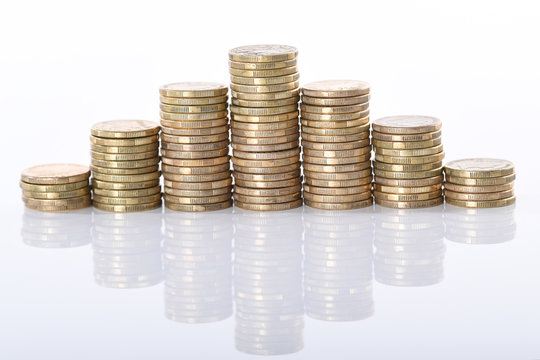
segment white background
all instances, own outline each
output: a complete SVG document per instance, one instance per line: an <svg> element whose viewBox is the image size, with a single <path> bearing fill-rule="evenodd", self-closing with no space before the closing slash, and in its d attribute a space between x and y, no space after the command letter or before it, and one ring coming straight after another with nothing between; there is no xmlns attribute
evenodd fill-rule
<svg viewBox="0 0 540 360"><path fill-rule="evenodd" d="M305 350L292 357L343 358L369 354L371 358L457 358L540 359L539 332L540 313L538 219L538 141L540 134L540 10L535 1L331 1L214 1L102 1L5 1L0 6L0 99L2 174L0 178L3 237L0 246L0 306L0 357L7 358L95 358L174 358L202 356L241 356L233 350L233 320L197 327L182 326L163 319L160 287L121 293L94 286L89 248L45 252L24 246L19 235L23 210L18 183L21 169L37 164L57 162L89 163L89 126L98 121L135 118L158 121L158 87L175 81L215 81L228 83L227 50L240 45L268 43L292 44L298 48L301 83L329 79L359 79L372 84L371 118L402 114L434 115L443 121L443 141L447 160L482 156L506 158L516 164L518 179L516 183L518 236L511 242L491 248L448 245L447 278L442 284L421 290L378 287L377 316L356 328L351 324L329 324L310 320L307 324ZM469 322L475 332L465 337Z"/></svg>

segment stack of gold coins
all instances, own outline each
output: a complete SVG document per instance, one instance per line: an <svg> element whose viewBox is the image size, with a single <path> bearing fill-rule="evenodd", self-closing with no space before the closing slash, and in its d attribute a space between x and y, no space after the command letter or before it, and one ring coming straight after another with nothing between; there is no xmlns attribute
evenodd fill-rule
<svg viewBox="0 0 540 360"><path fill-rule="evenodd" d="M371 184L372 180L371 155L371 147L369 135L369 84L361 81L347 80L332 80L311 83L303 86L301 111L303 164L305 180L304 189L305 204L310 207L329 210L341 210L361 208L372 204Z"/></svg>
<svg viewBox="0 0 540 360"><path fill-rule="evenodd" d="M486 158L472 158L452 161L446 164L444 169L446 175L444 192L447 204L463 207L474 208L491 208L511 205L515 203L515 199L513 187L516 176L513 163L507 160Z"/></svg>
<svg viewBox="0 0 540 360"><path fill-rule="evenodd" d="M159 125L151 121L133 120L117 120L97 123L91 128L91 164L94 207L100 210L114 212L127 212L144 211L161 207L161 193L159 163Z"/></svg>
<svg viewBox="0 0 540 360"><path fill-rule="evenodd" d="M232 183L229 152L228 99L228 90L226 85L208 82L182 82L165 85L160 88L160 101L162 133L162 169L165 181L164 196L166 207L172 210L195 212L223 209L232 206Z"/></svg>
<svg viewBox="0 0 540 360"><path fill-rule="evenodd" d="M297 49L291 46L279 45L254 45L232 49L229 53L232 103L231 108L231 124L234 176L235 180L234 193L235 204L239 207L251 210L284 210L302 206L301 191L301 180L298 113L299 89L299 75L297 67Z"/></svg>
<svg viewBox="0 0 540 360"><path fill-rule="evenodd" d="M374 171L375 176L374 191L375 202L379 205L392 208L423 208L443 204L442 187L442 162L444 155L441 137L441 121L433 117L412 115L414 116L392 116L375 120L372 125L372 140L375 154Z"/></svg>
<svg viewBox="0 0 540 360"><path fill-rule="evenodd" d="M75 210L87 207L92 204L89 184L90 170L87 166L72 164L50 164L48 165L41 165L29 168L22 171L20 185L22 189L22 198L26 207L34 210L55 212Z"/></svg>

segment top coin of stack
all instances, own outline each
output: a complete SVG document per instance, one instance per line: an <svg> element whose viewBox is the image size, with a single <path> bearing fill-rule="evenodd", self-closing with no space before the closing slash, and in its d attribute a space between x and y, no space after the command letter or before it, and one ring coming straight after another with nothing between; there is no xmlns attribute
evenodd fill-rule
<svg viewBox="0 0 540 360"><path fill-rule="evenodd" d="M235 179L234 194L235 204L239 207L252 210L283 210L302 206L298 114L299 88L299 75L297 67L297 49L291 46L279 45L254 45L240 47L230 50L229 57L232 102L231 109L231 125L234 175Z"/></svg>
<svg viewBox="0 0 540 360"><path fill-rule="evenodd" d="M515 203L515 198L513 189L514 181L516 177L513 163L509 161L500 159L480 158L472 158L452 161L446 164L444 168L446 177L444 190L446 202L452 205L471 208L490 208L510 205Z"/></svg>
<svg viewBox="0 0 540 360"><path fill-rule="evenodd" d="M437 118L425 116L393 116L375 120L372 125L372 136L375 155L374 170L375 177L374 186L374 192L375 202L382 206L394 208L421 208L439 205L443 203L442 190L442 162L444 155L441 137L441 121Z"/></svg>
<svg viewBox="0 0 540 360"><path fill-rule="evenodd" d="M371 155L371 147L369 135L369 110L370 86L366 82L351 80L331 80L311 83L304 86L302 90L301 118L304 177L305 175L304 196L306 205L315 208L331 210L355 209L372 205L371 184L372 180Z"/></svg>
<svg viewBox="0 0 540 360"><path fill-rule="evenodd" d="M90 170L88 166L72 164L51 164L47 165L41 165L22 170L20 186L22 189L22 198L26 207L34 210L56 212L74 210L84 208L91 205L91 198L89 182Z"/></svg>
<svg viewBox="0 0 540 360"><path fill-rule="evenodd" d="M232 184L229 153L228 90L226 85L209 82L181 82L165 85L160 88L160 101L162 133L162 168L165 180L165 204L170 210L189 211L209 211L223 209L232 206L231 192Z"/></svg>
<svg viewBox="0 0 540 360"><path fill-rule="evenodd" d="M161 195L159 161L159 125L151 121L133 120L118 120L97 123L92 127L91 132L92 183L94 196L94 207L101 210L116 212L125 212L142 211L161 207Z"/></svg>

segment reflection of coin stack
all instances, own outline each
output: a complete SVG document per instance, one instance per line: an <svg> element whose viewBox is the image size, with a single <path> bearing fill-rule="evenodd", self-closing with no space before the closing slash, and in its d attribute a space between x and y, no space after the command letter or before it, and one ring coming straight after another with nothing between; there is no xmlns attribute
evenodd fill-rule
<svg viewBox="0 0 540 360"><path fill-rule="evenodd" d="M285 354L300 351L303 347L303 330L304 326L302 292L302 248L301 210L296 210L272 213L248 213L238 209L234 216L235 236L234 282L236 310L236 328L235 333L236 347L239 351L250 354L269 355Z"/></svg>
<svg viewBox="0 0 540 360"><path fill-rule="evenodd" d="M231 80L231 126L235 187L234 192L235 206L251 210L284 210L301 206L301 185L298 114L299 86L299 75L297 67L297 49L291 46L279 45L254 45L232 49L229 53L229 61Z"/></svg>
<svg viewBox="0 0 540 360"><path fill-rule="evenodd" d="M232 183L229 154L229 135L227 94L228 90L226 86L218 83L196 82L183 82L165 85L160 88L160 111L162 130L162 168L165 180L165 204L169 209L190 212L218 210L232 206Z"/></svg>
<svg viewBox="0 0 540 360"><path fill-rule="evenodd" d="M232 238L233 234L231 212L227 210L205 214L187 213L182 213L166 210L165 218L164 256L165 278L165 314L170 320L187 323L201 323L218 321L229 317L232 313Z"/></svg>
<svg viewBox="0 0 540 360"><path fill-rule="evenodd" d="M441 137L441 121L436 118L424 116L393 116L375 120L372 125L373 129L372 135L375 154L374 171L375 176L374 187L375 202L382 206L393 208L423 208L443 204L442 187L442 162L444 155Z"/></svg>
<svg viewBox="0 0 540 360"><path fill-rule="evenodd" d="M445 252L444 237L444 228L442 220L442 214L429 209L406 210L400 209L388 209L376 207L374 241L376 250L374 260L375 279L381 283L396 286L424 286L436 284L443 280L444 273L444 256Z"/></svg>
<svg viewBox="0 0 540 360"><path fill-rule="evenodd" d="M488 209L467 209L451 206L446 206L444 212L445 234L446 239L454 242L470 244L493 244L511 241L515 236L517 226L514 217L514 211L515 205L511 205L503 207Z"/></svg>
<svg viewBox="0 0 540 360"><path fill-rule="evenodd" d="M161 248L161 210L157 209L143 213L133 213L119 214L94 212L94 221L92 234L94 258L94 275L96 283L101 286L112 288L135 288L151 286L162 281Z"/></svg>
<svg viewBox="0 0 540 360"><path fill-rule="evenodd" d="M345 216L340 212L326 212L322 214L312 209L306 208L304 214L305 237L304 244L305 253L304 270L304 283L306 314L313 318L328 321L351 321L364 319L372 315L374 311L372 288L372 240L373 233L371 212L372 208L364 209L357 212L349 213Z"/></svg>
<svg viewBox="0 0 540 360"><path fill-rule="evenodd" d="M160 174L159 167L159 140L158 135L160 128L158 124L149 121L131 120L118 120L98 123L92 126L91 147L92 177L94 207L100 210L115 212L128 212L143 211L157 208L161 206L161 187L159 183Z"/></svg>
<svg viewBox="0 0 540 360"><path fill-rule="evenodd" d="M301 121L302 127L303 166L305 175L304 196L306 205L311 207L330 210L341 210L365 207L372 204L371 184L372 180L371 155L371 147L369 135L369 84L361 81L345 80L318 81L305 85L302 89Z"/></svg>
<svg viewBox="0 0 540 360"><path fill-rule="evenodd" d="M45 213L29 209L25 209L23 217L23 223L21 231L22 238L24 243L30 246L44 248L67 248L81 246L89 244L91 240L90 233L92 218L91 209L86 208L77 211L73 211L68 214L60 213Z"/></svg>

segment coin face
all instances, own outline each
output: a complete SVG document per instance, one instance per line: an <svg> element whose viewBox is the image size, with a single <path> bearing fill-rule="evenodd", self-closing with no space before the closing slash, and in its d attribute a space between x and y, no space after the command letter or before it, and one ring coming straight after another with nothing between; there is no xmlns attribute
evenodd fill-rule
<svg viewBox="0 0 540 360"><path fill-rule="evenodd" d="M151 121L139 120L116 120L112 121L106 121L94 124L91 129L91 134L95 136L109 138L130 138L150 136L158 133L160 129L159 124Z"/></svg>
<svg viewBox="0 0 540 360"><path fill-rule="evenodd" d="M89 178L90 174L90 170L88 166L75 164L50 164L46 165L41 165L25 169L21 174L21 179L23 182L35 184L64 184L78 182Z"/></svg>
<svg viewBox="0 0 540 360"><path fill-rule="evenodd" d="M502 159L480 158L469 158L471 159L466 159L451 161L445 165L445 169L446 173L453 176L476 178L505 176L514 173L514 166L512 162Z"/></svg>
<svg viewBox="0 0 540 360"><path fill-rule="evenodd" d="M428 116L410 115L403 115L399 116L391 116L378 119L373 122L373 130L383 133L396 134L412 134L419 133L434 132L440 129L442 125L441 120L437 118Z"/></svg>
<svg viewBox="0 0 540 360"><path fill-rule="evenodd" d="M229 59L234 61L245 62L269 62L284 61L296 58L298 54L298 50L295 47L287 45L267 44L262 44L260 45L250 45L234 48L229 51Z"/></svg>
<svg viewBox="0 0 540 360"><path fill-rule="evenodd" d="M303 95L314 97L347 97L358 96L368 94L370 90L370 86L367 82L354 80L327 80L325 81L312 82L303 86L302 91Z"/></svg>
<svg viewBox="0 0 540 360"><path fill-rule="evenodd" d="M180 82L163 85L159 91L162 96L173 97L213 97L226 95L228 91L228 87L224 84L212 82Z"/></svg>

